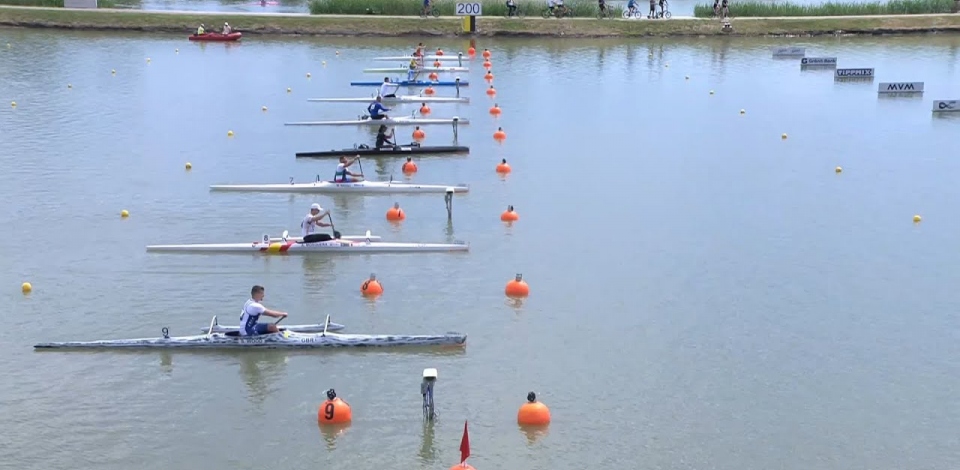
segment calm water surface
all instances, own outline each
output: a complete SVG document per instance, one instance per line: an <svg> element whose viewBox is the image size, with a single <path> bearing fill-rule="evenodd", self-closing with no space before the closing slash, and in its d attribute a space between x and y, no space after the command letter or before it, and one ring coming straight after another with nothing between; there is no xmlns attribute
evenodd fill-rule
<svg viewBox="0 0 960 470"><path fill-rule="evenodd" d="M241 44L189 44L183 37L0 30L0 102L19 104L0 110L1 219L12 239L1 247L0 298L9 311L0 334L0 463L9 468L167 469L447 468L457 462L462 421L469 418L475 467L568 470L603 467L665 469L948 469L960 462L958 379L958 198L957 119L931 117L931 100L960 98L960 38L770 40L482 42L494 52L496 100L486 98L478 64L468 73L470 105L434 105L434 117L467 116L458 141L473 148L470 156L422 158L414 182L471 184L471 193L455 197L453 220L448 223L441 195L342 197L209 193L209 184L281 182L333 174L333 161L295 161L294 152L344 147L372 140L370 129L283 127L290 120L348 119L362 112L363 104L316 104L306 98L366 96L373 88L350 88L377 56L407 52L410 40L246 40ZM468 347L458 351L36 353L34 342L156 336L165 325L175 334L195 334L214 314L233 321L254 282L266 285L268 306L290 311L295 322L320 321L326 313L358 333L468 332ZM285 257L160 255L145 253L145 244L249 241L291 229L315 201L333 209L337 228L345 233L375 232L392 241L470 241L469 254ZM831 71L801 71L796 60L771 60L770 46L803 45L811 56L838 56L843 67L876 67L874 83L835 83ZM555 417L547 435L526 435L515 427L515 412L528 390L537 390ZM354 406L354 424L342 432L320 432L315 409L332 386ZM424 367L438 367L438 424L422 426L417 385ZM879 81L925 81L923 98L877 98ZM533 295L519 306L503 299L503 285L518 271L530 281ZM358 287L372 271L383 280L387 292L374 303L361 298ZM364 161L365 173L382 179L399 174L400 160ZM383 219L393 202L400 202L410 216L397 228ZM429 127L427 144L449 144L450 128ZM507 228L497 218L508 204L515 205L522 221ZM501 157L511 161L515 173L502 180L492 170ZM510 135L502 146L490 137L499 125ZM486 112L494 100L505 110L498 120ZM442 47L462 51L468 43L449 39ZM27 279L36 290L24 297L17 287Z"/></svg>

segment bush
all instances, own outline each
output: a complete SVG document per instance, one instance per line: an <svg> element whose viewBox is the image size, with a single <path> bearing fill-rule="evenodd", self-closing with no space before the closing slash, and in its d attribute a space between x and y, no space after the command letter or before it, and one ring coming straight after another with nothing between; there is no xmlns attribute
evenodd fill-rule
<svg viewBox="0 0 960 470"><path fill-rule="evenodd" d="M803 16L847 16L868 15L952 13L954 6L954 0L893 0L886 2L852 3L829 2L811 5L799 5L787 2L765 2L755 1L739 2L732 0L729 6L729 16L734 17L780 17ZM694 7L694 16L704 18L713 16L713 4L701 4Z"/></svg>
<svg viewBox="0 0 960 470"><path fill-rule="evenodd" d="M310 13L315 15L332 14L340 14L361 15L366 14L396 16L419 16L422 8L422 0L311 0L309 4ZM597 1L582 0L564 1L574 17L596 17L598 9ZM506 16L507 11L506 0L481 0L483 16ZM546 1L517 1L518 8L528 17L539 17L541 13L546 7ZM433 8L439 8L441 16L454 16L455 0L433 0ZM608 4L608 8L612 9L619 16L619 9Z"/></svg>

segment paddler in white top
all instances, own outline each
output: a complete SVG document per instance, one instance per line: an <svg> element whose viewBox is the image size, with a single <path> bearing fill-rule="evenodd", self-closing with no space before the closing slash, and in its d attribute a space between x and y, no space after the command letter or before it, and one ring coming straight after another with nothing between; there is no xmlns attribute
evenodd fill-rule
<svg viewBox="0 0 960 470"><path fill-rule="evenodd" d="M341 156L339 159L339 163L336 170L334 178L334 182L340 183L362 181L363 177L362 173L358 174L353 173L346 169L359 160L360 156L358 156L349 161L346 157Z"/></svg>
<svg viewBox="0 0 960 470"><path fill-rule="evenodd" d="M391 83L389 77L384 77L384 83L380 87L379 96L385 98L396 98L396 93L399 88L400 84Z"/></svg>
<svg viewBox="0 0 960 470"><path fill-rule="evenodd" d="M303 242L308 243L331 240L330 239L334 238L327 234L315 233L316 227L330 227L332 224L321 222L322 219L329 216L329 212L325 211L319 204L315 203L311 205L310 210L301 223Z"/></svg>
<svg viewBox="0 0 960 470"><path fill-rule="evenodd" d="M225 22L223 28L222 34L226 35L232 33L232 29L227 22Z"/></svg>
<svg viewBox="0 0 960 470"><path fill-rule="evenodd" d="M289 316L284 312L276 311L265 308L261 303L265 294L265 288L256 284L251 290L251 298L244 304L241 317L239 334L242 336L249 336L266 334L279 332L279 328L274 324L258 323L259 317L262 315L280 319Z"/></svg>

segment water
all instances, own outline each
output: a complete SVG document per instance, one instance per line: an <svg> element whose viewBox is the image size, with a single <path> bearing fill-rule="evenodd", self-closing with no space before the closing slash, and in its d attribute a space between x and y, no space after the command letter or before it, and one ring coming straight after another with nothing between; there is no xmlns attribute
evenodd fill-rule
<svg viewBox="0 0 960 470"><path fill-rule="evenodd" d="M473 150L469 156L421 158L417 183L470 183L472 192L455 198L452 224L448 223L441 195L342 197L209 193L208 184L301 181L333 173L333 161L295 161L293 153L370 142L370 129L283 127L286 121L351 118L364 105L307 103L306 98L364 96L375 89L349 87L378 56L404 53L415 40L246 40L241 44L193 44L176 36L0 30L0 102L19 104L0 110L1 220L12 240L1 247L0 299L10 311L0 335L1 462L10 468L304 468L447 468L457 462L462 420L469 419L475 468L572 469L621 466L657 469L947 469L960 458L956 307L960 254L955 248L959 119L931 117L931 100L957 98L959 37L787 40L490 41L498 95L488 100L476 62L468 75L470 105L434 105L433 117L469 117L458 139ZM36 353L34 342L156 336L165 325L175 334L195 334L214 314L233 321L254 283L267 286L266 305L291 312L291 323L321 322L325 313L359 333L436 333L455 329L470 334L464 351ZM144 253L145 244L249 241L296 227L314 200L333 209L338 231L355 235L369 229L393 241L470 241L470 254L285 257L160 255ZM874 83L835 83L831 71L800 71L797 60L771 60L770 46L805 45L809 56L839 56L841 67L876 67ZM315 414L330 386L354 406L354 424L341 432L320 432ZM552 408L554 420L546 436L519 432L514 415L530 389ZM422 427L418 391L421 370L438 367L436 427ZM876 82L925 81L923 98L877 98ZM519 305L503 299L503 285L519 271L532 284L532 297ZM400 160L363 161L367 175L399 177ZM387 290L375 303L359 296L359 286L374 271ZM383 214L397 200L410 214L400 228L389 225ZM449 144L453 133L443 126L427 128L427 144ZM508 204L515 205L522 220L507 228L496 219ZM492 170L501 157L510 160L514 173L502 180ZM490 137L499 125L509 134L502 146ZM466 49L466 41L444 40L447 51ZM495 100L505 111L497 120L486 112ZM36 290L26 297L16 287L29 280ZM413 130L398 128L401 142Z"/></svg>

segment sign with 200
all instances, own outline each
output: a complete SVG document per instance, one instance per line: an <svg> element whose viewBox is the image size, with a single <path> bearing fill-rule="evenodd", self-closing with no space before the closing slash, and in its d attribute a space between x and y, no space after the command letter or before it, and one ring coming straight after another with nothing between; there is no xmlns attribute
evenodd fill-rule
<svg viewBox="0 0 960 470"><path fill-rule="evenodd" d="M482 4L479 2L457 2L455 5L455 14L458 16L482 16Z"/></svg>

